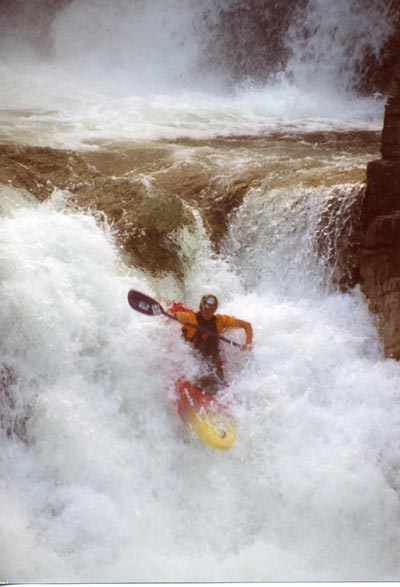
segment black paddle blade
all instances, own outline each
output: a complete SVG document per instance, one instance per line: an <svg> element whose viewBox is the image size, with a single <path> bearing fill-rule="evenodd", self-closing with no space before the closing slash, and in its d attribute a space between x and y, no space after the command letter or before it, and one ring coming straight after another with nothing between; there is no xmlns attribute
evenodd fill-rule
<svg viewBox="0 0 400 587"><path fill-rule="evenodd" d="M131 307L137 311L147 315L151 315L155 316L157 315L164 314L164 310L158 302L152 298L138 291L134 290L130 290L128 294L128 301Z"/></svg>

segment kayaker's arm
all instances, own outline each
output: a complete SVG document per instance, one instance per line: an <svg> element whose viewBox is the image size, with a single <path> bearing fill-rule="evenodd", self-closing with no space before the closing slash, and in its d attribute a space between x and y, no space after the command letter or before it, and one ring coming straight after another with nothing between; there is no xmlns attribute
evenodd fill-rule
<svg viewBox="0 0 400 587"><path fill-rule="evenodd" d="M253 339L253 332L252 325L248 322L243 320L237 319L236 320L238 329L239 328L241 328L245 330L246 336L246 342L241 348L241 350L250 350L252 349Z"/></svg>

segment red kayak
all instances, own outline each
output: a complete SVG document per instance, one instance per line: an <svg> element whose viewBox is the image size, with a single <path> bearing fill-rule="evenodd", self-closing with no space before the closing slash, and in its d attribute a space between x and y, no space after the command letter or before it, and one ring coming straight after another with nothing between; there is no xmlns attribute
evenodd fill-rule
<svg viewBox="0 0 400 587"><path fill-rule="evenodd" d="M184 376L180 376L175 384L177 395L176 402L178 413L182 419L202 442L212 447L224 450L231 448L236 440L236 430L234 420L227 407L215 394L208 393L198 385L188 381ZM168 308L171 313L179 311L189 311L192 309L180 302L173 302ZM203 378L199 381L204 381L208 378ZM207 386L210 390L213 386Z"/></svg>
<svg viewBox="0 0 400 587"><path fill-rule="evenodd" d="M182 376L176 382L177 399L176 402L178 412L183 421L187 423L190 428L201 441L212 447L224 450L231 448L236 440L236 431L234 421L227 408L216 397L203 392L200 388L193 384Z"/></svg>

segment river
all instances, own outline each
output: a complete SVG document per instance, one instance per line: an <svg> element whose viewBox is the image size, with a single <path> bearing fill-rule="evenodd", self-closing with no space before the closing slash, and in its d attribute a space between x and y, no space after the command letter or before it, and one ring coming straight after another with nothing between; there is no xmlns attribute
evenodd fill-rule
<svg viewBox="0 0 400 587"><path fill-rule="evenodd" d="M368 161L378 157L384 95L362 95L350 89L365 50L379 51L391 29L389 4L374 2L293 2L293 16L268 2L92 1L41 3L35 15L27 2L20 2L17 18L2 14L11 34L1 39L0 144L6 147L50 147L41 177L52 172L57 148L79 154L88 165L74 183L88 186L104 215L82 203L71 205L71 189L56 188L42 204L12 181L1 184L0 249L0 580L15 582L295 581L383 581L400 579L399 364L384 358L374 320L354 276L359 216ZM218 452L193 440L173 407L174 382L179 373L194 374L199 367L172 320L133 313L126 300L129 288L139 289L164 303L181 298L195 306L206 290L219 296L220 310L253 323L254 351L224 350L238 432L237 444L228 452ZM284 39L273 55L286 60L279 73L259 67L253 76L237 75L239 64L260 54L246 47L245 35L260 35L258 15L268 13L281 28L270 39ZM102 181L140 185L146 205L134 230L142 230L146 248L127 253L129 225L111 221L116 210L135 211L138 201L121 197ZM222 38L213 41L216 27L232 23L232 12L245 24L242 61L229 62ZM171 245L164 258L146 234L154 227L164 227ZM23 150L19 164L27 169L32 162ZM204 54L205 45L215 61L212 67ZM178 216L174 198L184 205ZM46 30L45 40L33 31Z"/></svg>

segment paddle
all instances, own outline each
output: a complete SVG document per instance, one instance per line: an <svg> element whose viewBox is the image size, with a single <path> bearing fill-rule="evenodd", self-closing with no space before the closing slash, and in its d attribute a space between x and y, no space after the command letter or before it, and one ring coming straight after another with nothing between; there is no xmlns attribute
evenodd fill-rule
<svg viewBox="0 0 400 587"><path fill-rule="evenodd" d="M225 342L233 346L241 348L242 345L215 333L198 326L197 327L190 323L184 322L180 322L178 318L172 314L166 312L158 302L152 298L136 290L130 290L128 294L128 301L131 307L137 311L150 316L164 315L179 322L183 325L186 325L195 328L201 332L207 333L212 336L216 337Z"/></svg>

